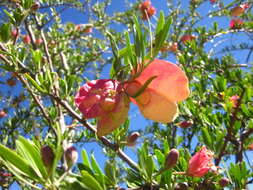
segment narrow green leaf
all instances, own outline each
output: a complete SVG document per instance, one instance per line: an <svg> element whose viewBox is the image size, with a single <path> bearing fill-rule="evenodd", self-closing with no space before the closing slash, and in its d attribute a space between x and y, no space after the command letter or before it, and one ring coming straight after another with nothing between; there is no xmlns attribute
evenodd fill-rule
<svg viewBox="0 0 253 190"><path fill-rule="evenodd" d="M24 159L20 156L14 151L6 147L1 144L0 145L0 156L3 160L8 162L10 163L22 172L23 172L23 174L31 178L32 179L37 178L37 176L34 172L34 171L25 159Z"/></svg>
<svg viewBox="0 0 253 190"><path fill-rule="evenodd" d="M47 175L47 173L46 168L45 168L41 158L40 151L33 145L27 140L21 136L20 136L17 142L18 143L22 146L19 147L22 148L24 153L26 154L27 160L28 158L30 162L29 162L30 164L36 172L39 177L45 178Z"/></svg>
<svg viewBox="0 0 253 190"><path fill-rule="evenodd" d="M40 86L29 74L25 73L24 76L28 79L26 80L30 81L35 88L42 93L47 93L45 92L47 91L40 87Z"/></svg>
<svg viewBox="0 0 253 190"><path fill-rule="evenodd" d="M100 185L98 181L91 175L87 172L85 171L81 171L82 176L81 181L89 190L104 190Z"/></svg>

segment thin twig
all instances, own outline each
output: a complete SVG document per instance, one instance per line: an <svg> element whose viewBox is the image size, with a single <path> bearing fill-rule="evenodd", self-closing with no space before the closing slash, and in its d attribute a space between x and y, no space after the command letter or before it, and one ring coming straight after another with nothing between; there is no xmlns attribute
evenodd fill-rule
<svg viewBox="0 0 253 190"><path fill-rule="evenodd" d="M115 151L122 160L126 162L129 166L138 171L138 165L132 160L119 148L117 144L114 144L109 141L106 137L102 136L103 137L98 137L101 142L106 146L110 148ZM72 117L76 119L81 123L89 130L94 133L96 133L96 128L91 125L84 119L78 114L73 110L67 102L63 100L58 97L51 95L53 99L54 99L65 108Z"/></svg>
<svg viewBox="0 0 253 190"><path fill-rule="evenodd" d="M234 125L237 119L237 114L239 110L241 103L243 97L245 92L245 89L243 89L240 97L238 101L238 105L237 106L234 110L230 119L230 126L228 126L227 131L227 136L226 134L225 139L223 145L220 150L220 152L218 156L215 160L215 165L218 166L221 160L222 156L224 156L225 151L228 144L228 143L232 137L232 136Z"/></svg>

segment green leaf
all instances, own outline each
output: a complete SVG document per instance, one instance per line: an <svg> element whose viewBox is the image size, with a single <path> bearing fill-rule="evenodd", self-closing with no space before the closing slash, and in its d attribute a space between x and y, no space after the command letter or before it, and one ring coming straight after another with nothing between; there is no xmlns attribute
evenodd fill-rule
<svg viewBox="0 0 253 190"><path fill-rule="evenodd" d="M83 149L81 155L82 155L83 163L84 165L91 169L91 167L87 153L85 149Z"/></svg>
<svg viewBox="0 0 253 190"><path fill-rule="evenodd" d="M47 93L45 92L47 91L40 87L40 86L29 74L25 73L24 75L27 79L28 81L32 83L32 84L36 89L42 93Z"/></svg>
<svg viewBox="0 0 253 190"><path fill-rule="evenodd" d="M6 42L10 39L10 34L11 28L10 23L5 23L1 25L0 30L0 37L1 41Z"/></svg>
<svg viewBox="0 0 253 190"><path fill-rule="evenodd" d="M89 190L104 190L100 185L98 181L91 175L87 172L85 171L81 171L82 176L81 181Z"/></svg>
<svg viewBox="0 0 253 190"><path fill-rule="evenodd" d="M6 147L1 144L0 145L0 156L4 161L8 162L18 169L18 170L23 173L20 174L26 175L26 176L31 178L32 179L37 179L37 176L32 168L26 160L20 156L14 151Z"/></svg>
<svg viewBox="0 0 253 190"><path fill-rule="evenodd" d="M202 137L204 142L208 147L213 148L212 139L208 130L207 127L203 127L202 130Z"/></svg>
<svg viewBox="0 0 253 190"><path fill-rule="evenodd" d="M45 168L41 158L40 152L37 147L36 147L33 145L27 140L21 136L20 136L18 140L16 141L17 147L17 151L21 153L26 160L29 160L29 163L32 167L36 173L40 178L46 178L47 174L46 168Z"/></svg>

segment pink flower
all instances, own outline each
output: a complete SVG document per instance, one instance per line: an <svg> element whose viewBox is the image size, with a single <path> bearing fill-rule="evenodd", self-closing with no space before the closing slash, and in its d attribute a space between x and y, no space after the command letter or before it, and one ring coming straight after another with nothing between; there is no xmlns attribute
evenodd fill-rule
<svg viewBox="0 0 253 190"><path fill-rule="evenodd" d="M240 19L232 19L230 22L230 29L238 29L242 28L243 24L243 21Z"/></svg>
<svg viewBox="0 0 253 190"><path fill-rule="evenodd" d="M84 117L88 119L91 118L98 118L97 132L98 136L102 136L107 134L111 132L118 127L124 122L127 117L129 108L129 100L127 96L124 92L122 86L119 81L108 79L101 79L97 80L94 80L87 83L81 87L78 93L75 97L75 102L77 106L82 113Z"/></svg>
<svg viewBox="0 0 253 190"><path fill-rule="evenodd" d="M172 121L176 118L178 111L177 106L177 102L186 99L189 95L188 80L185 74L179 67L172 63L162 60L156 59L148 65L140 74L137 78L127 84L126 89L127 94L131 96L135 95L148 79L155 76L156 77L141 94L132 101L137 104L141 112L146 118L159 122L163 123L167 123Z"/></svg>
<svg viewBox="0 0 253 190"><path fill-rule="evenodd" d="M210 150L206 149L206 148L204 145L189 161L188 169L187 171L187 175L194 177L201 177L205 175L214 165L212 162L213 154Z"/></svg>

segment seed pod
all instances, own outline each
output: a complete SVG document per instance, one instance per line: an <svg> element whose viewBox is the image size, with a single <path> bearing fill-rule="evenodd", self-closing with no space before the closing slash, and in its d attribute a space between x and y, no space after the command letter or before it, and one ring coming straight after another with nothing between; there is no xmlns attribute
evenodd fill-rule
<svg viewBox="0 0 253 190"><path fill-rule="evenodd" d="M42 147L41 150L41 157L44 164L47 168L51 168L52 167L55 156L53 151L50 146L46 145Z"/></svg>
<svg viewBox="0 0 253 190"><path fill-rule="evenodd" d="M66 162L68 169L72 167L75 162L76 164L78 157L78 153L75 147L73 146L71 146L65 150L64 154Z"/></svg>
<svg viewBox="0 0 253 190"><path fill-rule="evenodd" d="M140 136L139 132L134 132L130 134L127 138L127 144L125 145L130 146L135 146L136 144L136 143L137 140Z"/></svg>
<svg viewBox="0 0 253 190"><path fill-rule="evenodd" d="M165 164L165 168L169 169L174 167L176 164L178 160L179 156L179 151L176 149L171 149L171 150L167 156L166 159Z"/></svg>

